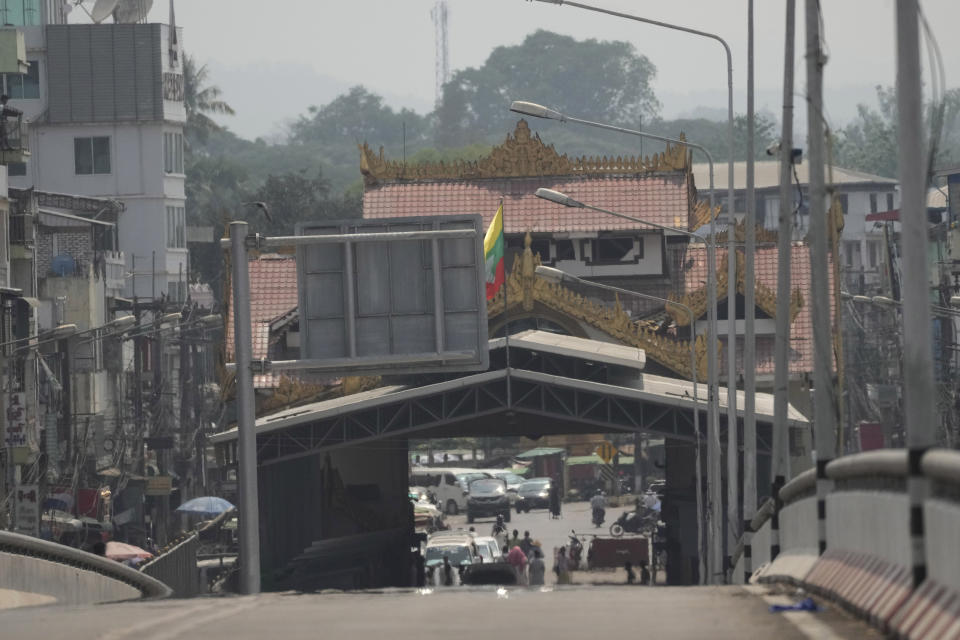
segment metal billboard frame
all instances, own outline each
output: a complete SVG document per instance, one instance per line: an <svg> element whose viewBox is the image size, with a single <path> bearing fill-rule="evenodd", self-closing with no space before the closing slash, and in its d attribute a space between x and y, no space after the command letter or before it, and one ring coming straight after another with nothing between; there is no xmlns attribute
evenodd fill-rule
<svg viewBox="0 0 960 640"><path fill-rule="evenodd" d="M483 253L483 224L481 215L453 215L371 219L350 219L299 223L296 228L301 352L304 357L296 362L272 363L274 369L300 369L342 375L378 374L382 375L482 371L489 367L488 334ZM410 297L396 295L397 287L389 261L396 251L411 256L413 251L421 255L421 271L404 277L421 286L422 309L397 311L398 300L409 301ZM329 293L312 293L319 279L340 289L340 301L335 294L331 306L343 313L311 316L317 307L309 302L314 294L320 298ZM364 293L373 289L383 290L385 276L389 300L376 299L388 309L377 314L361 314ZM332 325L327 337L333 339L331 353L317 357L311 323ZM340 269L314 268L316 245L336 244L339 256L332 259ZM394 330L400 322L409 327L432 325L432 341L421 331L410 330L411 336L395 335ZM388 264L387 270L363 269L361 262L375 262L384 255ZM459 295L449 294L445 279L453 273L461 285ZM421 345L432 342L432 349L410 349L411 340ZM446 265L446 259L459 253L461 261ZM449 308L450 298L460 298L458 307ZM453 244L471 240L471 249ZM334 337L342 326L340 344ZM373 242L379 245L372 249L363 245ZM416 242L415 248L397 244ZM471 285L475 292L466 291Z"/></svg>

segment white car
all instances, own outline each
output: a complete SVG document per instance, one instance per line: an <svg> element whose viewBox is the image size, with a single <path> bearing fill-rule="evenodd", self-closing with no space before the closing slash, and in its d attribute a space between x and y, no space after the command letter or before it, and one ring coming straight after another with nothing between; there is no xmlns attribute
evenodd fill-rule
<svg viewBox="0 0 960 640"><path fill-rule="evenodd" d="M477 536L474 539L479 554L483 559L483 563L498 562L502 560L502 551L496 538L487 536Z"/></svg>

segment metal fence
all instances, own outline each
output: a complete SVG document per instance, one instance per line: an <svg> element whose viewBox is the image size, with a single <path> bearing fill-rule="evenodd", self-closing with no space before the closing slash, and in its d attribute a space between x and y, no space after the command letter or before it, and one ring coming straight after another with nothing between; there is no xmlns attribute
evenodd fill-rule
<svg viewBox="0 0 960 640"><path fill-rule="evenodd" d="M187 598L197 596L201 591L200 571L197 565L197 555L200 545L199 536L195 533L176 544L141 568L141 572L154 578L165 584L173 590L173 596L179 598Z"/></svg>

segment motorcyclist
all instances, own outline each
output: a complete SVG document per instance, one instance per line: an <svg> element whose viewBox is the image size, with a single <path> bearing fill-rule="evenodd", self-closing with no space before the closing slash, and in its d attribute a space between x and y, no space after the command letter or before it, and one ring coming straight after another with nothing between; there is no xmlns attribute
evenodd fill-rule
<svg viewBox="0 0 960 640"><path fill-rule="evenodd" d="M643 506L647 509L654 509L659 499L652 489L648 489L644 495L643 500Z"/></svg>
<svg viewBox="0 0 960 640"><path fill-rule="evenodd" d="M590 504L592 511L594 524L598 527L603 523L605 514L605 509L607 505L605 495L603 491L598 491L591 500Z"/></svg>
<svg viewBox="0 0 960 640"><path fill-rule="evenodd" d="M507 536L507 529L504 522L502 515L498 514L496 517L496 521L493 527L492 531L491 536L499 540L499 536L503 535L506 540Z"/></svg>

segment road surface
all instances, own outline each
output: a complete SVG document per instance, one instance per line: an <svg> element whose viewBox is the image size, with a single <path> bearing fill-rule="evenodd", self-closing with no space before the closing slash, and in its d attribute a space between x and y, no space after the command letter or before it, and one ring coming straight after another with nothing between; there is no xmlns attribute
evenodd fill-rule
<svg viewBox="0 0 960 640"><path fill-rule="evenodd" d="M738 587L676 587L574 586L542 589L450 588L431 591L387 591L374 593L270 594L253 597L219 597L75 607L39 607L0 612L0 637L20 639L50 637L77 640L210 640L327 638L357 640L375 639L462 640L520 637L533 638L679 638L803 640L809 638L880 638L865 627L831 609L821 613L769 613L767 601Z"/></svg>

